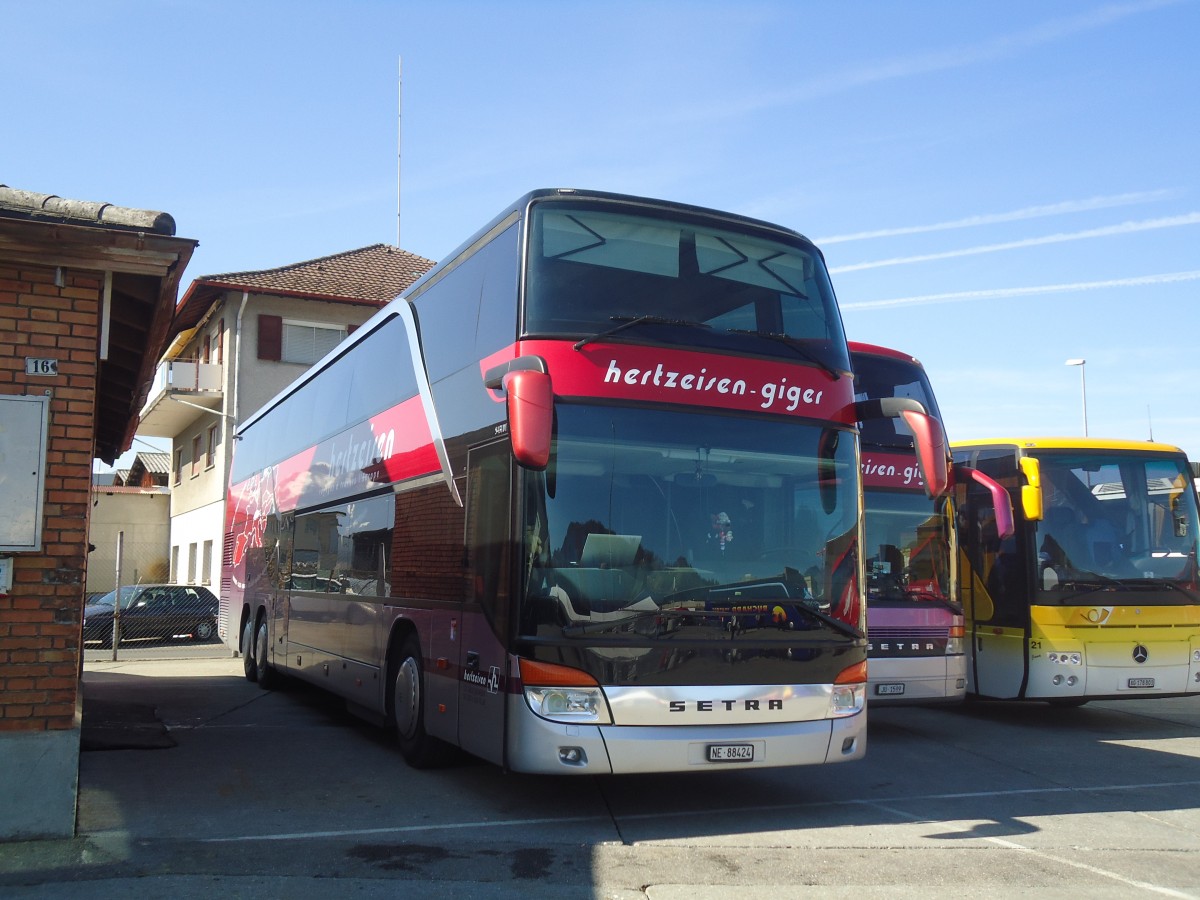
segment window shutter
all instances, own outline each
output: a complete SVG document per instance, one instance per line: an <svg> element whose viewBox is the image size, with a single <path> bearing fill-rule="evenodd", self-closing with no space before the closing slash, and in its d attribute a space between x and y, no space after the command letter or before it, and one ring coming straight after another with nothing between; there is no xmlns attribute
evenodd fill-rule
<svg viewBox="0 0 1200 900"><path fill-rule="evenodd" d="M258 358L264 360L272 360L277 361L281 360L282 340L282 317L259 314L258 319Z"/></svg>

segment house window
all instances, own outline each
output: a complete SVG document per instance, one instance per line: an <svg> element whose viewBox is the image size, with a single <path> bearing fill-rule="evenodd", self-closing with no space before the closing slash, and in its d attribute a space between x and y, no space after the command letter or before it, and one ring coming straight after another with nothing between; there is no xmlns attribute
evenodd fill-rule
<svg viewBox="0 0 1200 900"><path fill-rule="evenodd" d="M179 575L179 553L180 549L178 545L174 545L171 549L170 570L170 581L173 583L178 583Z"/></svg>
<svg viewBox="0 0 1200 900"><path fill-rule="evenodd" d="M219 425L214 425L209 428L207 436L207 447L205 457L205 469L212 468L215 464L215 449L218 439L218 433Z"/></svg>
<svg viewBox="0 0 1200 900"><path fill-rule="evenodd" d="M284 320L282 329L281 361L309 365L318 361L346 337L346 328L310 323Z"/></svg>
<svg viewBox="0 0 1200 900"><path fill-rule="evenodd" d="M197 567L197 551L198 547L196 543L189 544L188 563L188 578L187 583L192 584L196 583Z"/></svg>
<svg viewBox="0 0 1200 900"><path fill-rule="evenodd" d="M215 362L219 365L223 363L223 347L224 319L218 321L215 337L216 347L216 357Z"/></svg>
<svg viewBox="0 0 1200 900"><path fill-rule="evenodd" d="M196 478L200 472L201 450L201 436L197 435L193 437L192 444L191 477Z"/></svg>
<svg viewBox="0 0 1200 900"><path fill-rule="evenodd" d="M173 484L178 486L181 482L182 462L182 448L174 449L173 456Z"/></svg>
<svg viewBox="0 0 1200 900"><path fill-rule="evenodd" d="M213 546L213 540L203 542L202 566L200 575L202 584L210 584L212 580L211 577Z"/></svg>
<svg viewBox="0 0 1200 900"><path fill-rule="evenodd" d="M201 354L201 362L206 364L211 361L211 340L210 336L206 334L203 339Z"/></svg>

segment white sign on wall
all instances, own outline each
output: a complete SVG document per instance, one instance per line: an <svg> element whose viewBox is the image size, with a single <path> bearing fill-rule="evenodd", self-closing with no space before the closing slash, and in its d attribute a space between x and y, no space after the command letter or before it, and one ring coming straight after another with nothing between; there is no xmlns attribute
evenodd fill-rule
<svg viewBox="0 0 1200 900"><path fill-rule="evenodd" d="M41 549L43 509L49 411L49 396L0 395L0 551L37 551Z"/></svg>

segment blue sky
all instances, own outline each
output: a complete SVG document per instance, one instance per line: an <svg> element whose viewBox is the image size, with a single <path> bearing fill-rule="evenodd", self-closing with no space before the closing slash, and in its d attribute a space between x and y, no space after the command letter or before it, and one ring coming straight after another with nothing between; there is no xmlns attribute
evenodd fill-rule
<svg viewBox="0 0 1200 900"><path fill-rule="evenodd" d="M183 278L281 265L380 242L400 244L412 252L439 259L510 201L534 187L577 186L667 198L765 218L810 235L826 253L851 338L904 348L926 363L953 439L1015 434L1082 434L1081 372L1064 361L1085 357L1088 432L1094 436L1166 440L1200 460L1200 406L1197 402L1200 275L1200 3L1195 0L944 2L494 2L264 2L0 0L7 41L1 60L0 182L17 188L168 212L199 247ZM400 214L397 218L397 119L402 119Z"/></svg>

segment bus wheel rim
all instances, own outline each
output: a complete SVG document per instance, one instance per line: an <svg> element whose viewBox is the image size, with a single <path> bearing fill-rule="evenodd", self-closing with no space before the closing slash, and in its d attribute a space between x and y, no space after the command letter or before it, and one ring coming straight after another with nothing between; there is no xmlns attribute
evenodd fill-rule
<svg viewBox="0 0 1200 900"><path fill-rule="evenodd" d="M410 657L403 661L397 674L396 687L396 716L397 726L401 734L407 737L414 733L418 719L420 696L419 673L415 661Z"/></svg>

